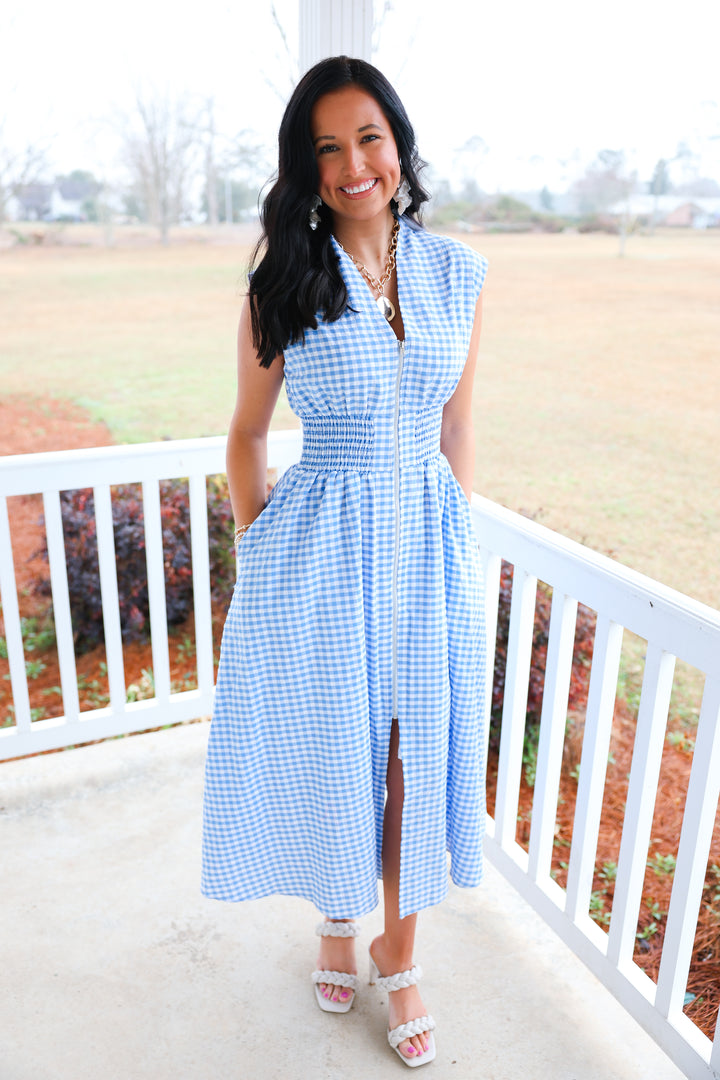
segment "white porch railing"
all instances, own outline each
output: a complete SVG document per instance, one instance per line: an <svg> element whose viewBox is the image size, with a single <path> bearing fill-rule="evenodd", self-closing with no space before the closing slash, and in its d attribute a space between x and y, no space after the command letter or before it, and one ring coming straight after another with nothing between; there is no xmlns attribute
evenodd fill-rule
<svg viewBox="0 0 720 1080"><path fill-rule="evenodd" d="M682 1011L720 790L720 613L495 504L474 495L475 520L487 567L489 638L494 643L494 612L490 607L498 590L501 558L514 564L513 587L494 821L490 818L486 852L505 876L612 992L689 1077L717 1080L720 1075L720 1018L713 1044ZM676 659L685 660L706 675L657 985L632 961ZM607 935L590 917L589 911L624 627L648 641L610 925ZM578 601L597 612L597 621L566 890L561 889L550 875ZM528 853L515 841L536 588L538 579L554 587Z"/></svg>
<svg viewBox="0 0 720 1080"><path fill-rule="evenodd" d="M178 722L211 714L214 684L207 512L206 477L225 472L225 437L7 457L0 460L0 591L16 724L0 730L0 760ZM7 506L7 497L42 493L63 707L62 716L32 721ZM80 706L59 492L93 487L109 696L107 707L80 711ZM128 702L123 656L111 502L111 486L142 483L154 689L154 698ZM160 480L188 477L197 670L197 689L171 692L160 503ZM300 455L299 432L273 433L269 449L269 464L281 472Z"/></svg>
<svg viewBox="0 0 720 1080"><path fill-rule="evenodd" d="M514 573L495 814L488 822L487 855L690 1078L713 1080L720 1078L720 1035L712 1043L682 1011L720 789L720 614L476 495L472 507L487 574L489 667L492 672L501 559L513 563ZM16 723L0 731L0 760L209 715L214 690L205 477L224 472L224 438L11 457L0 460L0 590ZM633 952L676 657L705 673L705 685L657 985L634 963ZM29 493L43 496L64 715L53 719L32 720L6 498ZM647 640L647 652L611 919L607 935L590 917L589 908L624 627ZM60 491L93 487L110 704L102 709L80 711L60 504ZM155 697L127 703L111 507L111 486L142 482ZM160 509L160 480L189 477L197 689L178 693L171 690ZM598 613L566 890L560 888L550 875L578 601ZM527 852L515 841L537 580L552 586L553 595L530 838ZM300 454L299 432L272 433L269 442L269 464L281 472Z"/></svg>

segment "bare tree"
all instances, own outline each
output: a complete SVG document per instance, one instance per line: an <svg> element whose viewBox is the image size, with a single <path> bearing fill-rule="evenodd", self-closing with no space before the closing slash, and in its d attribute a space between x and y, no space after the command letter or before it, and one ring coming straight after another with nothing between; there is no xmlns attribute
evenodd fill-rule
<svg viewBox="0 0 720 1080"><path fill-rule="evenodd" d="M47 169L48 146L38 142L18 147L13 147L7 133L6 117L0 117L0 224L6 219L8 201L15 192L39 181Z"/></svg>
<svg viewBox="0 0 720 1080"><path fill-rule="evenodd" d="M605 149L599 152L582 177L575 182L573 190L577 200L579 210L584 213L606 213L610 207L628 196L636 184L636 175L627 171L624 151Z"/></svg>
<svg viewBox="0 0 720 1080"><path fill-rule="evenodd" d="M480 135L475 134L469 137L461 146L456 149L454 157L454 168L455 174L461 182L460 197L471 202L478 202L482 194L482 189L478 178L482 176L483 165L490 149Z"/></svg>
<svg viewBox="0 0 720 1080"><path fill-rule="evenodd" d="M285 104L299 78L298 58L290 46L287 34L277 10L275 3L272 3L270 11L271 19L278 38L275 44L280 46L280 50L276 52L275 56L277 63L269 63L263 73L263 78L266 84L281 102ZM284 77L284 86L278 82L278 73L282 73ZM273 71L272 77L268 73L268 68Z"/></svg>
<svg viewBox="0 0 720 1080"><path fill-rule="evenodd" d="M225 196L224 221L231 222L236 219L236 215L250 208L253 204L257 205L261 190L270 176L272 168L272 151L251 132L244 129L231 139L226 139L226 145L221 161L221 167L224 178Z"/></svg>
<svg viewBox="0 0 720 1080"><path fill-rule="evenodd" d="M208 209L208 223L212 226L217 226L219 219L217 188L217 171L215 159L215 136L214 99L208 98L206 105L205 152L205 180Z"/></svg>
<svg viewBox="0 0 720 1080"><path fill-rule="evenodd" d="M167 243L170 225L178 222L187 207L188 189L198 162L199 136L198 112L185 97L174 98L165 93L155 92L150 94L137 91L135 123L129 126L123 137L124 162L131 175L135 195L146 211L148 220L159 228L162 243Z"/></svg>
<svg viewBox="0 0 720 1080"><path fill-rule="evenodd" d="M624 256L626 239L630 228L629 198L637 184L637 172L628 170L625 151L605 149L600 151L583 176L575 182L572 189L577 201L579 210L583 213L592 213L605 214L616 204L623 203L623 208L619 215L619 256Z"/></svg>
<svg viewBox="0 0 720 1080"><path fill-rule="evenodd" d="M213 97L207 97L199 120L197 132L198 143L203 149L204 197L208 225L217 226L219 219L217 144L217 133L215 119L215 102Z"/></svg>

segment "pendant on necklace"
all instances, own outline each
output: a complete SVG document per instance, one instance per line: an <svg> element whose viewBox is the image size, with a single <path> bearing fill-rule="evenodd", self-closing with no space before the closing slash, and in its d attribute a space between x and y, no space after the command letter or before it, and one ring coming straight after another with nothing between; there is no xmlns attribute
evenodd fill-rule
<svg viewBox="0 0 720 1080"><path fill-rule="evenodd" d="M394 305L387 297L382 294L377 298L376 303L383 317L389 322L393 320L396 314Z"/></svg>

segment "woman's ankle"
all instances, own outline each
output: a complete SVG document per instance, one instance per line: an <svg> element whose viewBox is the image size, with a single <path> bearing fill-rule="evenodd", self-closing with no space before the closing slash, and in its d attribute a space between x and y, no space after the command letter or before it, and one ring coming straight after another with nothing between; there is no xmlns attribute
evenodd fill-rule
<svg viewBox="0 0 720 1080"><path fill-rule="evenodd" d="M386 931L374 938L370 946L371 955L381 973L385 976L409 969L413 966L413 942L393 941Z"/></svg>

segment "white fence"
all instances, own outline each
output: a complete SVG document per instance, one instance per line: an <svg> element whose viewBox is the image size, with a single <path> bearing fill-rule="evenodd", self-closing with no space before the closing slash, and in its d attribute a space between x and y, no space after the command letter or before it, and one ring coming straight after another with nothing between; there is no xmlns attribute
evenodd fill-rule
<svg viewBox="0 0 720 1080"><path fill-rule="evenodd" d="M720 1075L720 1021L712 1043L683 1013L688 974L720 793L720 614L528 520L475 496L474 509L479 540L486 556L489 599L497 595L501 558L514 564L513 588L495 813L485 851L499 869L654 1038L689 1077L717 1080ZM645 872L658 785L676 658L681 658L706 675L657 986L635 963L633 956ZM646 640L647 650L609 931L605 933L589 915L591 895L624 627ZM578 600L598 613L566 890L560 889L550 874ZM538 579L554 588L530 835L527 852L515 841L536 588Z"/></svg>
<svg viewBox="0 0 720 1080"><path fill-rule="evenodd" d="M689 967L720 792L720 614L475 495L473 511L487 576L490 667L492 671L501 560L514 564L513 585L495 813L488 824L487 854L503 873L691 1078L719 1080L720 1036L712 1042L682 1013ZM0 592L16 723L0 731L0 760L209 715L213 696L213 659L205 477L224 472L224 438L11 457L0 461ZM634 962L633 955L676 657L706 674L657 986ZM43 498L64 715L51 719L32 720L6 498L41 493ZM100 709L80 710L59 492L90 487L94 496L110 704ZM607 933L591 919L589 911L624 627L648 642L611 919ZM142 483L155 697L127 702L111 504L111 486ZM171 691L160 506L160 480L189 477L197 690ZM551 866L578 601L598 613L566 890L553 881ZM552 606L530 836L527 852L516 837L537 580L552 587ZM299 432L272 434L268 462L280 472L300 454Z"/></svg>

